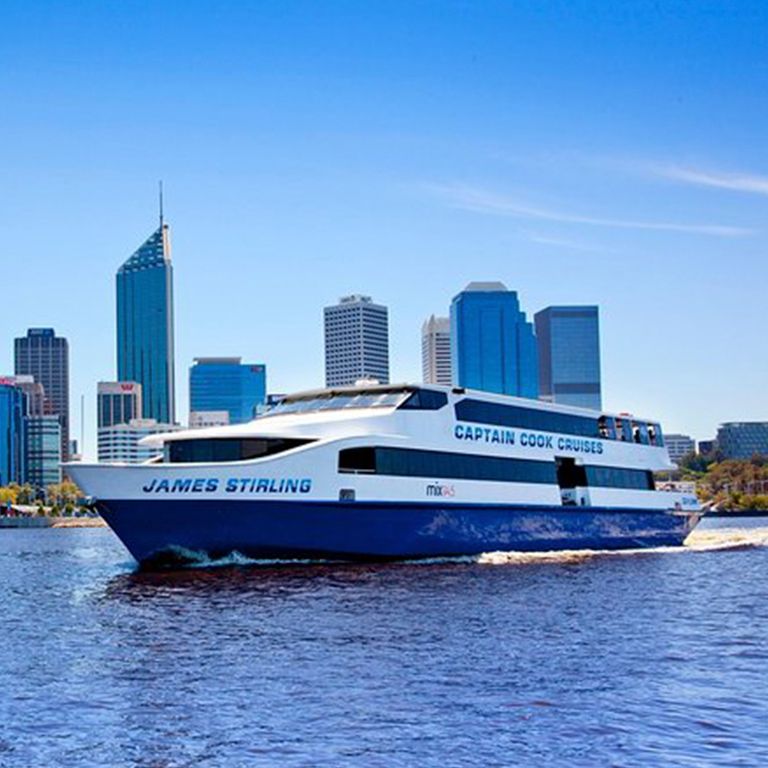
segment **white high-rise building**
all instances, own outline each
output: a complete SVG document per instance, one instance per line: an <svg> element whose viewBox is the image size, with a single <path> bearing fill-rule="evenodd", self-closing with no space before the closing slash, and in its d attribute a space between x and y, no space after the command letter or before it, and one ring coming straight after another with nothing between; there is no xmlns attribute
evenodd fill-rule
<svg viewBox="0 0 768 768"><path fill-rule="evenodd" d="M382 384L389 383L388 307L374 303L369 296L353 295L341 298L338 304L324 308L325 357L326 387L352 385L360 379L375 379Z"/></svg>
<svg viewBox="0 0 768 768"><path fill-rule="evenodd" d="M452 382L452 371L450 325L450 319L446 317L437 317L433 314L422 326L421 336L422 342L422 375L424 383L450 386Z"/></svg>
<svg viewBox="0 0 768 768"><path fill-rule="evenodd" d="M180 430L180 425L160 423L153 419L132 419L129 423L118 424L98 429L98 462L112 462L141 463L162 454L162 447L139 445L141 439L150 435Z"/></svg>
<svg viewBox="0 0 768 768"><path fill-rule="evenodd" d="M664 434L664 442L667 448L670 458L673 462L678 463L682 458L691 453L695 453L696 445L692 437L682 434Z"/></svg>

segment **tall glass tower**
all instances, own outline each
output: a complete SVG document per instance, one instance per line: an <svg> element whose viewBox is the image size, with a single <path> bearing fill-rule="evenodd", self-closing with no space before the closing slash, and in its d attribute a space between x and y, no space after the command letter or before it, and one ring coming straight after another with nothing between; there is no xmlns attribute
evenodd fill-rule
<svg viewBox="0 0 768 768"><path fill-rule="evenodd" d="M453 299L450 312L453 366L453 377L459 386L492 392L536 399L538 395L538 367L536 342L532 325L521 310L517 293L509 290L501 282L472 282Z"/></svg>
<svg viewBox="0 0 768 768"><path fill-rule="evenodd" d="M166 423L175 423L174 341L173 322L173 285L169 226L163 222L161 213L160 226L130 257L118 270L116 278L117 304L117 364L119 380L137 382L142 386L142 416Z"/></svg>
<svg viewBox="0 0 768 768"><path fill-rule="evenodd" d="M539 374L540 396L543 400L597 410L601 410L601 388L599 322L599 311L597 306L551 306L535 314L535 324L540 366Z"/></svg>
<svg viewBox="0 0 768 768"><path fill-rule="evenodd" d="M25 396L21 389L16 386L12 379L4 377L0 381L0 486L7 485L12 482L21 483L25 478L24 427L25 405Z"/></svg>

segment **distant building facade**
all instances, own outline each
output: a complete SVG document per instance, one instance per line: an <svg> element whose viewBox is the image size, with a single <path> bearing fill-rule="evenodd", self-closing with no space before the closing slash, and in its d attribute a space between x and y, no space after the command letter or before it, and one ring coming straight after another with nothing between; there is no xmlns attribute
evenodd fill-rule
<svg viewBox="0 0 768 768"><path fill-rule="evenodd" d="M115 382L97 382L97 422L98 428L108 427L118 424L125 424L134 419L141 418L142 410L142 400L141 385L137 382L119 381Z"/></svg>
<svg viewBox="0 0 768 768"><path fill-rule="evenodd" d="M224 411L228 413L228 423L243 423L253 419L259 406L264 404L266 397L266 367L262 364L243 364L240 357L196 357L189 373L190 399L190 426L192 413Z"/></svg>
<svg viewBox="0 0 768 768"><path fill-rule="evenodd" d="M673 462L678 463L684 457L696 451L696 445L694 439L687 435L679 434L664 434L664 442L668 450L670 458Z"/></svg>
<svg viewBox="0 0 768 768"><path fill-rule="evenodd" d="M452 348L452 367L454 381L458 386L529 398L537 398L539 393L537 348L533 327L520 307L517 293L509 290L501 282L472 282L452 300L450 314L450 328Z"/></svg>
<svg viewBox="0 0 768 768"><path fill-rule="evenodd" d="M600 410L602 406L599 325L599 311L597 306L551 306L537 313L534 318L539 364L539 396L542 400L596 410Z"/></svg>
<svg viewBox="0 0 768 768"><path fill-rule="evenodd" d="M194 411L190 412L189 425L191 429L219 426L225 426L230 423L228 410L222 411Z"/></svg>
<svg viewBox="0 0 768 768"><path fill-rule="evenodd" d="M98 456L100 462L142 463L162 453L162 447L140 445L139 441L148 436L178 430L178 425L160 423L153 419L134 419L126 424L116 424L112 426L100 428L98 432Z"/></svg>
<svg viewBox="0 0 768 768"><path fill-rule="evenodd" d="M422 355L422 378L424 383L449 386L453 383L451 351L450 318L432 316L423 323L421 333Z"/></svg>
<svg viewBox="0 0 768 768"><path fill-rule="evenodd" d="M30 375L18 375L10 377L2 377L7 381L13 384L24 393L26 400L25 416L31 416L43 415L46 413L45 398L45 392L42 384L34 381L34 377Z"/></svg>
<svg viewBox="0 0 768 768"><path fill-rule="evenodd" d="M754 455L768 456L768 422L730 422L722 424L719 428L716 441L718 450L722 455L724 459L751 459Z"/></svg>
<svg viewBox="0 0 768 768"><path fill-rule="evenodd" d="M374 378L384 384L389 382L389 344L387 307L373 303L371 296L351 295L340 299L338 304L324 308L325 368L326 387L354 385L357 380Z"/></svg>
<svg viewBox="0 0 768 768"><path fill-rule="evenodd" d="M61 456L63 460L67 460L69 447L69 355L68 342L66 338L57 336L53 328L30 328L25 337L15 338L14 357L14 367L16 375L32 376L35 382L42 385L44 392L44 410L46 415L56 415L60 421Z"/></svg>
<svg viewBox="0 0 768 768"><path fill-rule="evenodd" d="M25 427L26 481L39 490L43 490L49 485L61 482L62 478L61 463L62 459L61 450L61 426L59 418L55 415L28 416Z"/></svg>
<svg viewBox="0 0 768 768"><path fill-rule="evenodd" d="M160 226L119 268L116 278L117 308L117 368L119 381L140 383L142 395L142 417L172 424L175 420L174 344L173 311L173 279L169 227L161 220Z"/></svg>
<svg viewBox="0 0 768 768"><path fill-rule="evenodd" d="M26 478L25 455L25 425L26 399L22 390L16 386L12 377L0 378L0 487L13 482L22 483Z"/></svg>

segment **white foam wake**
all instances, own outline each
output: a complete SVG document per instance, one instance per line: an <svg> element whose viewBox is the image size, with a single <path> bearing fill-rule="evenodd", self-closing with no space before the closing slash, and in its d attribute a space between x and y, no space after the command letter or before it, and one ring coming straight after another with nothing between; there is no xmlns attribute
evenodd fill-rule
<svg viewBox="0 0 768 768"><path fill-rule="evenodd" d="M495 552L485 553L478 558L478 563L490 565L502 565L536 563L578 563L597 557L619 557L644 554L696 553L768 546L768 527L760 528L731 528L696 530L687 538L683 546L609 550L563 550L543 552Z"/></svg>

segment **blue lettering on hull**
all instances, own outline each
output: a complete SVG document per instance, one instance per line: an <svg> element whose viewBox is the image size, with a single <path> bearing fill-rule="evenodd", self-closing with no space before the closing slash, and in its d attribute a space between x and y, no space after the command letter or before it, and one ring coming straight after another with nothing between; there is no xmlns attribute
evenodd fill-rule
<svg viewBox="0 0 768 768"><path fill-rule="evenodd" d="M222 485L226 493L235 494L305 494L310 492L312 487L312 480L308 478L252 478L227 478ZM142 491L147 494L164 495L210 494L219 490L220 482L218 478L178 478L171 480L167 478L154 478L142 485Z"/></svg>

